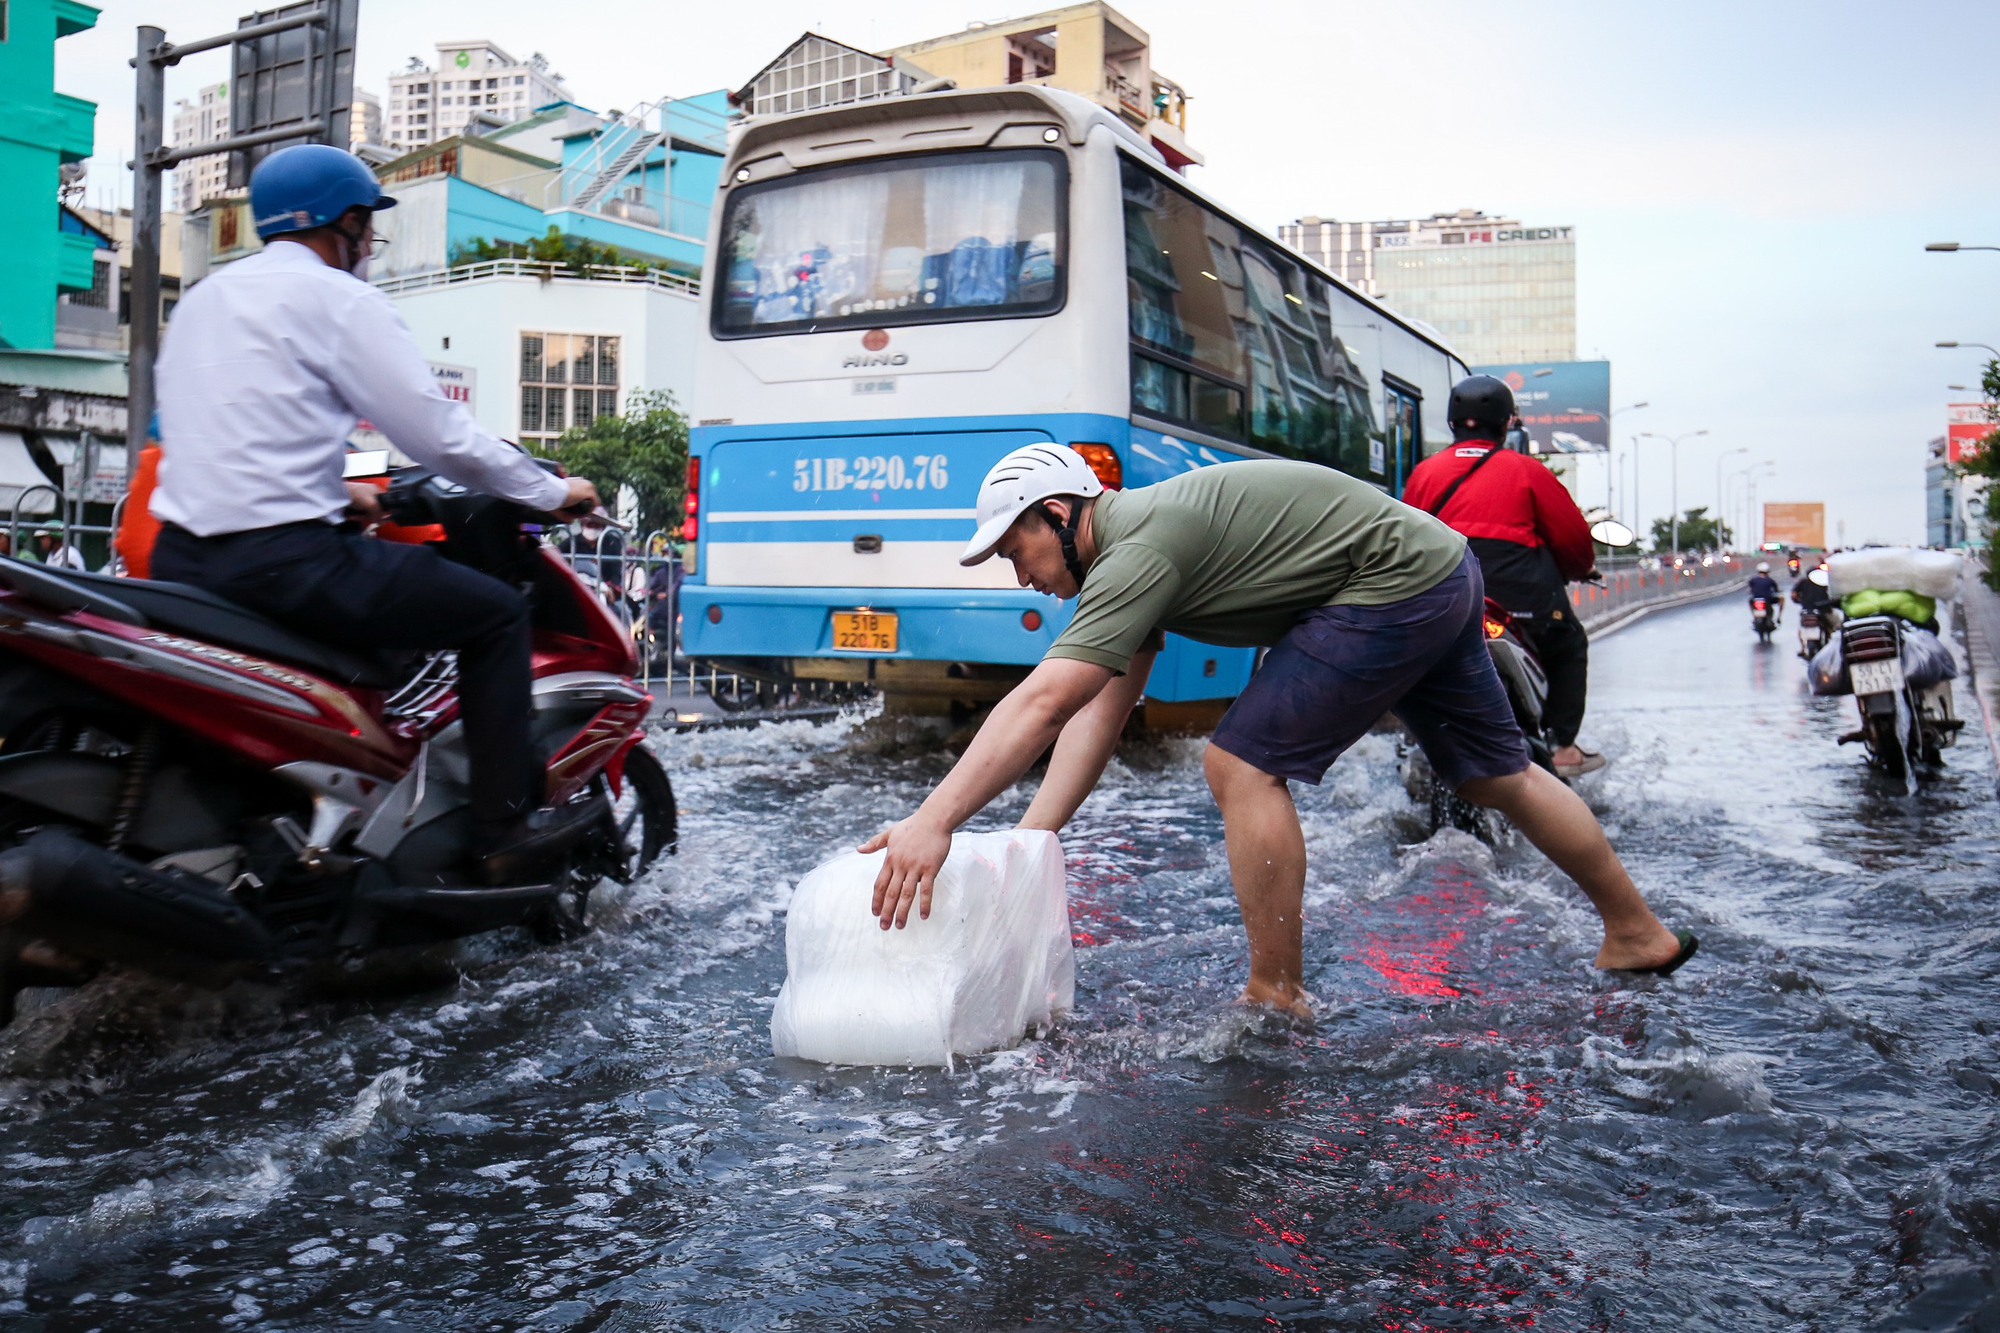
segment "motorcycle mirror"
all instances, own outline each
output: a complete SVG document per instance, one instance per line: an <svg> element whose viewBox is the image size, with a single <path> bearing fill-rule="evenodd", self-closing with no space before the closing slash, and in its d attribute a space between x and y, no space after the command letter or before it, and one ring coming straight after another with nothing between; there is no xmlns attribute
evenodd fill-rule
<svg viewBox="0 0 2000 1333"><path fill-rule="evenodd" d="M1822 566L1811 571L1808 576L1809 580L1819 586L1824 587L1829 585L1828 571Z"/></svg>
<svg viewBox="0 0 2000 1333"><path fill-rule="evenodd" d="M1630 527L1614 519L1605 519L1594 524L1590 529L1591 538L1598 543L1611 548L1622 548L1632 546L1636 541L1636 535Z"/></svg>

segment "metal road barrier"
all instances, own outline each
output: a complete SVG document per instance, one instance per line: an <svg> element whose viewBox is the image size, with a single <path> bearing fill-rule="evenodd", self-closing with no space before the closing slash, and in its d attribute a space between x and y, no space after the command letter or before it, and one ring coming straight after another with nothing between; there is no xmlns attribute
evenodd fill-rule
<svg viewBox="0 0 2000 1333"><path fill-rule="evenodd" d="M1601 582L1572 584L1569 594L1580 623L1594 632L1634 617L1647 609L1717 596L1729 588L1743 588L1752 562L1738 553L1706 556L1684 554L1678 567L1672 555L1615 558L1599 562Z"/></svg>

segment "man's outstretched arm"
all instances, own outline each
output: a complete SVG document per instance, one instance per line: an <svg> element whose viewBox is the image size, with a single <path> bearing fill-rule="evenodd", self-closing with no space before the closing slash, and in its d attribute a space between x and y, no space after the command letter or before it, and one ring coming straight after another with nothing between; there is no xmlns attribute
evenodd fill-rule
<svg viewBox="0 0 2000 1333"><path fill-rule="evenodd" d="M1142 697L1157 653L1150 650L1136 653L1125 675L1112 680L1063 727L1041 786L1018 827L1061 832L1096 785L1115 750L1125 724Z"/></svg>
<svg viewBox="0 0 2000 1333"><path fill-rule="evenodd" d="M962 757L915 814L868 840L860 851L888 850L875 885L871 909L884 929L905 926L912 903L928 918L936 878L950 852L952 833L1015 782L1057 740L1067 722L1102 692L1115 675L1109 668L1071 659L1045 659L1026 679L997 704Z"/></svg>

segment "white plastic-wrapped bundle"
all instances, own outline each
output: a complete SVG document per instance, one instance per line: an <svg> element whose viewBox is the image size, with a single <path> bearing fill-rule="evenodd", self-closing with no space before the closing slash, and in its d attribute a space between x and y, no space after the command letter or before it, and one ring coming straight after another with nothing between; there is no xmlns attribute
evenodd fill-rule
<svg viewBox="0 0 2000 1333"><path fill-rule="evenodd" d="M883 931L870 911L874 883L885 854L845 854L812 870L794 891L786 926L787 975L771 1017L774 1053L828 1063L862 1065L949 1065L953 1059L1018 1044L1031 1025L1047 1025L1074 1004L1074 964L1061 845L1052 832L1017 831L958 835L937 883L928 920L913 905L906 928Z"/></svg>
<svg viewBox="0 0 2000 1333"><path fill-rule="evenodd" d="M1862 591L1907 591L1940 600L1948 600L1956 595L1961 563L1956 552L1915 549L1907 547L1881 547L1836 553L1828 558L1828 591L1839 599Z"/></svg>

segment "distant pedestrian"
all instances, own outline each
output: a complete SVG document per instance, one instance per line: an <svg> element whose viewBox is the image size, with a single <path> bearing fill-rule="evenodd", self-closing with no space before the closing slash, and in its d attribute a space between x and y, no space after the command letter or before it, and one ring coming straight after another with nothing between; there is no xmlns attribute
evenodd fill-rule
<svg viewBox="0 0 2000 1333"><path fill-rule="evenodd" d="M684 565L678 553L670 548L667 556L653 566L647 582L647 623L658 655L671 656L676 641L680 587L684 578Z"/></svg>
<svg viewBox="0 0 2000 1333"><path fill-rule="evenodd" d="M66 543L62 521L56 520L40 526L35 535L35 541L40 562L51 568L87 572L87 565L81 553Z"/></svg>

